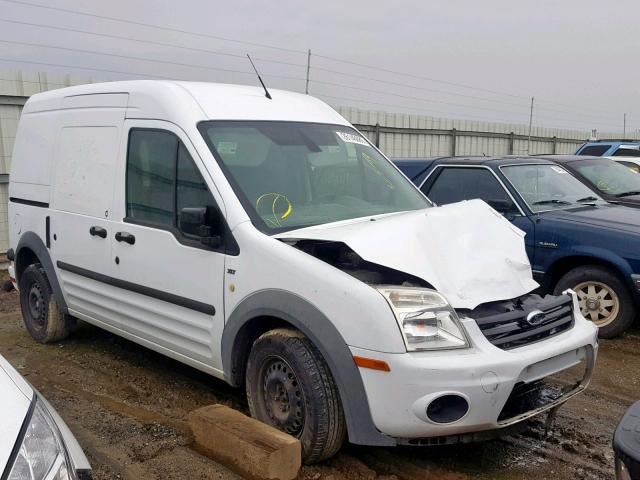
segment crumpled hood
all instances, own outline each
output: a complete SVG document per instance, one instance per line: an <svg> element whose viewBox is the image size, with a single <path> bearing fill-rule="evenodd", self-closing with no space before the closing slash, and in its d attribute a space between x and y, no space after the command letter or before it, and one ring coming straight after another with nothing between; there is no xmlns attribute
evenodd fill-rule
<svg viewBox="0 0 640 480"><path fill-rule="evenodd" d="M339 222L300 229L275 235L276 238L303 239L343 242L367 261L408 273L424 280L445 296L454 308L473 308L482 303L513 298L525 294L538 287L532 276L531 269L524 245L524 232L514 226L498 213L481 200L471 200L417 211Z"/></svg>

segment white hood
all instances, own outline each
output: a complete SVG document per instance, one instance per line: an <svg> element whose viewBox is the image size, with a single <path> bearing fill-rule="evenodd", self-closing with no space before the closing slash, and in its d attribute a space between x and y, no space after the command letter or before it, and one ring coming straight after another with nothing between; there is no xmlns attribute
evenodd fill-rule
<svg viewBox="0 0 640 480"><path fill-rule="evenodd" d="M276 235L276 238L309 239L343 242L367 261L408 273L424 280L445 296L454 308L473 308L484 302L510 299L528 293L539 286L532 278L531 268L524 245L524 233L481 200L471 200L423 210L370 218L353 220L305 228Z"/></svg>
<svg viewBox="0 0 640 480"><path fill-rule="evenodd" d="M31 401L33 395L33 391L20 375L6 361L1 355L0 358L0 412L2 412L0 416L0 471L3 471L18 437L23 422L28 412Z"/></svg>

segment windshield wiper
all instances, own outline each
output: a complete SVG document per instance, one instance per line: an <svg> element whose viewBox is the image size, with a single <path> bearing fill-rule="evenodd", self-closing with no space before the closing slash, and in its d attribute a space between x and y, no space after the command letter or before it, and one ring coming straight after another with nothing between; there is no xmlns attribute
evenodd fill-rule
<svg viewBox="0 0 640 480"><path fill-rule="evenodd" d="M572 203L567 201L555 199L547 199L549 200L544 200L533 202L532 206L533 205L541 205L552 204L565 205L569 205Z"/></svg>
<svg viewBox="0 0 640 480"><path fill-rule="evenodd" d="M576 203L581 203L585 202L594 203L598 201L598 198L597 198L593 196L589 196L579 199L576 200Z"/></svg>
<svg viewBox="0 0 640 480"><path fill-rule="evenodd" d="M629 192L625 192L618 194L614 195L617 197L625 197L629 196L640 195L640 191L627 191Z"/></svg>

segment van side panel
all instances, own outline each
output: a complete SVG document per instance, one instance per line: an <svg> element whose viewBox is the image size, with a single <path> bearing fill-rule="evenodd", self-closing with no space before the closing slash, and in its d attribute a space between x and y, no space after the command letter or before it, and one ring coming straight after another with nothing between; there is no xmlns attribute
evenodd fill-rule
<svg viewBox="0 0 640 480"><path fill-rule="evenodd" d="M10 190L10 196L17 196L19 190L20 196L28 196L31 188L33 192L33 198L28 199L49 203L49 187L51 183L51 175L58 123L57 113L51 112L40 113L24 114L20 121L14 147L12 165L10 176L11 185Z"/></svg>
<svg viewBox="0 0 640 480"><path fill-rule="evenodd" d="M119 129L116 125L107 126L90 126L84 127L66 126L61 129L57 151L55 178L52 207L58 210L107 219L111 206L113 194L116 159L119 141ZM117 114L110 113L113 118L102 118L103 122L110 120L118 122Z"/></svg>

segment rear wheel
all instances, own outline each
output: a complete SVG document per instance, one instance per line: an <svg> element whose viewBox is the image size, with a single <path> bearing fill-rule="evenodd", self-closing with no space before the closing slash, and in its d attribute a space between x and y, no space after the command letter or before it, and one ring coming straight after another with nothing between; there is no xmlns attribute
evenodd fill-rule
<svg viewBox="0 0 640 480"><path fill-rule="evenodd" d="M599 336L603 338L614 338L626 331L633 322L636 313L633 299L623 281L614 273L608 269L598 266L585 266L575 268L564 275L557 284L554 290L554 294L559 294L568 288L572 289L576 292L581 311L584 317L593 322L599 329Z"/></svg>
<svg viewBox="0 0 640 480"><path fill-rule="evenodd" d="M309 464L329 458L337 453L344 440L346 429L344 416L337 388L326 364L317 348L302 334L295 330L282 328L265 333L254 342L248 361L246 376L246 387L249 406L252 416L301 440L303 462Z"/></svg>
<svg viewBox="0 0 640 480"><path fill-rule="evenodd" d="M77 323L76 319L62 312L54 297L50 284L44 271L40 264L33 264L26 268L20 277L19 285L20 289L20 302L23 319L26 329L35 340L42 343L48 343L62 340L75 330Z"/></svg>

